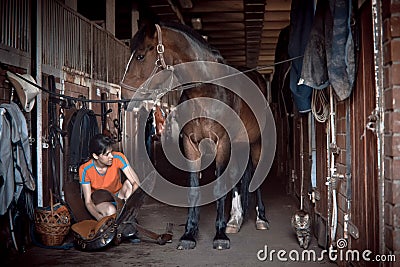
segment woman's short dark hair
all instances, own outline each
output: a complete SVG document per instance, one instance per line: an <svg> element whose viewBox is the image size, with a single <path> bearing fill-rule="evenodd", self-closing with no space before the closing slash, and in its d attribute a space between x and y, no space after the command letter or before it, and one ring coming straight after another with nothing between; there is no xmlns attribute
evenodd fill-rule
<svg viewBox="0 0 400 267"><path fill-rule="evenodd" d="M97 155L104 154L107 150L108 148L112 147L113 143L114 143L112 139L102 134L97 134L91 138L89 145L89 149L90 157L92 157L93 153Z"/></svg>

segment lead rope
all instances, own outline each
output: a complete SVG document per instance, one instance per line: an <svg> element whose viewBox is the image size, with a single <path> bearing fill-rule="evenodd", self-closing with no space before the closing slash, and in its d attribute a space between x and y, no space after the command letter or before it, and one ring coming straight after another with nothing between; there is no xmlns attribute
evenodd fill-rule
<svg viewBox="0 0 400 267"><path fill-rule="evenodd" d="M311 106L312 112L312 113L317 121L321 123L325 123L328 118L329 114L329 104L327 98L326 98L324 90L314 89L313 89Z"/></svg>

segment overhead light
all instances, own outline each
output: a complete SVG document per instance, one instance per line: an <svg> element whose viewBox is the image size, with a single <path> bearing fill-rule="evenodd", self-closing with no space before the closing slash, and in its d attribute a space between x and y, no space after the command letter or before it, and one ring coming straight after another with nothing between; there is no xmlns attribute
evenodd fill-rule
<svg viewBox="0 0 400 267"><path fill-rule="evenodd" d="M201 30L202 28L202 23L201 18L192 18L191 21L192 25L195 30Z"/></svg>
<svg viewBox="0 0 400 267"><path fill-rule="evenodd" d="M204 35L202 35L203 39L206 39L204 40L208 41L208 36Z"/></svg>

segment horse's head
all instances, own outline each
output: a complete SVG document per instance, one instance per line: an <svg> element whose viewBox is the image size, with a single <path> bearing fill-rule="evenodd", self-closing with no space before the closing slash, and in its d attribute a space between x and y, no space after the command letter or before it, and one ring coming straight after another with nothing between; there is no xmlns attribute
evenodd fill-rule
<svg viewBox="0 0 400 267"><path fill-rule="evenodd" d="M200 35L192 29L184 25L178 24L162 23L160 24L150 24L143 27L136 33L131 42L131 47L132 53L125 72L121 85L126 88L134 89L139 87L152 75L161 70L177 64L193 61L208 61L221 62L222 58L218 52L212 49Z"/></svg>

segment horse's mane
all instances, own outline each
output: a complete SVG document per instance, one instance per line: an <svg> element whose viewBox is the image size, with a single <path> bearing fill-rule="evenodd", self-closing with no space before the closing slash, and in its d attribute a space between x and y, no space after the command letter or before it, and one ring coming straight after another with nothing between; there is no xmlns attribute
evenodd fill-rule
<svg viewBox="0 0 400 267"><path fill-rule="evenodd" d="M224 60L222 56L218 50L210 45L199 33L190 27L186 26L186 25L174 22L160 22L159 25L176 30L186 35L191 39L196 42L199 46L209 51L217 58L219 62L223 62ZM156 29L154 24L144 24L138 31L131 40L130 46L131 48L131 52L135 51L139 45L139 44L143 42L147 34L152 35L155 33Z"/></svg>

